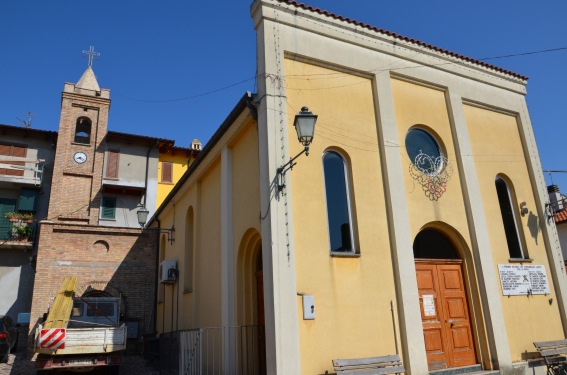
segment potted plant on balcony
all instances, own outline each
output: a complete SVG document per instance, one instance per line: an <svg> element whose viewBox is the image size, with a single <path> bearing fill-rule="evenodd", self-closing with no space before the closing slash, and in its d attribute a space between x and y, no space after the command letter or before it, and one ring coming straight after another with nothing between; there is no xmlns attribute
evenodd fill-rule
<svg viewBox="0 0 567 375"><path fill-rule="evenodd" d="M25 223L17 227L16 232L17 233L20 240L23 241L28 241L32 234L32 229Z"/></svg>
<svg viewBox="0 0 567 375"><path fill-rule="evenodd" d="M33 213L19 213L19 218L26 223L31 223L33 220Z"/></svg>
<svg viewBox="0 0 567 375"><path fill-rule="evenodd" d="M5 214L5 218L9 220L11 222L15 222L19 220L19 215L17 213L13 212L8 212Z"/></svg>

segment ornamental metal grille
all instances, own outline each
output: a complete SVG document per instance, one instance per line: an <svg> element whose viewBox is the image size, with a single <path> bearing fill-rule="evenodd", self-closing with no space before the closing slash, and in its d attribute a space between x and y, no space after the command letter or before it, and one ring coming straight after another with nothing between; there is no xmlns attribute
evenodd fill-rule
<svg viewBox="0 0 567 375"><path fill-rule="evenodd" d="M417 181L421 186L426 196L432 201L436 201L445 193L447 184L453 173L453 169L447 158L443 156L433 157L426 154L420 151L420 152L415 158L414 162L410 166L409 172L413 179Z"/></svg>

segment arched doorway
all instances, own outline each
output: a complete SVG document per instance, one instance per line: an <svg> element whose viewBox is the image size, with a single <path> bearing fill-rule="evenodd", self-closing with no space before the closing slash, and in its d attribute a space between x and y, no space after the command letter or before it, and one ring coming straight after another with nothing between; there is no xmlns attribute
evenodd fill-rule
<svg viewBox="0 0 567 375"><path fill-rule="evenodd" d="M263 264L262 257L262 243L260 234L254 229L249 229L244 235L240 243L238 256L237 275L237 296L236 300L237 314L237 325L244 326L246 333L254 336L249 337L245 346L246 354L243 356L251 358L255 362L253 372L261 375L266 373L265 336L264 303Z"/></svg>
<svg viewBox="0 0 567 375"><path fill-rule="evenodd" d="M423 328L429 370L435 370L472 365L477 363L471 325L470 309L468 303L467 293L463 275L463 262L455 245L446 235L435 229L424 229L416 236L413 246Z"/></svg>

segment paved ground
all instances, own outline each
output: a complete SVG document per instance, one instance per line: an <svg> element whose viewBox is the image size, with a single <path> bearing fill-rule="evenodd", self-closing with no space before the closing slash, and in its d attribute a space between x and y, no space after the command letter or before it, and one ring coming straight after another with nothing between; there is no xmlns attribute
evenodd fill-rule
<svg viewBox="0 0 567 375"><path fill-rule="evenodd" d="M18 348L16 353L10 354L8 363L0 363L0 375L35 375L35 363L31 361L27 358L26 347L26 338L20 336ZM157 370L153 370L140 355L125 355L123 358L123 363L120 368L120 375L156 375L160 374ZM90 375L100 374L102 372L86 372L85 374ZM48 375L55 374L57 372L48 372ZM76 374L78 373L73 373L65 372L65 374Z"/></svg>
<svg viewBox="0 0 567 375"><path fill-rule="evenodd" d="M0 363L0 375L36 375L34 364L35 363L26 358L26 354L25 351L20 353L11 354L8 363ZM127 355L123 357L123 364L121 365L120 372L121 375L146 375L157 375L159 372L151 368L141 356L137 355ZM99 374L99 372L92 371L85 374L92 375ZM64 372L67 374L78 374L76 373ZM53 372L53 375L57 374Z"/></svg>

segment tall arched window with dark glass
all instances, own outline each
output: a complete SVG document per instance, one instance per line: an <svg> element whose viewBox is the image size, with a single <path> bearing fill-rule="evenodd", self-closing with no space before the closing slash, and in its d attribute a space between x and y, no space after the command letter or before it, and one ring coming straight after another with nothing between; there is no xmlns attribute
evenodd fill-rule
<svg viewBox="0 0 567 375"><path fill-rule="evenodd" d="M332 151L326 151L323 156L324 173L326 197L329 237L331 252L350 252L355 253L353 224L352 219L351 198L349 193L349 189L347 165L344 159L338 152Z"/></svg>
<svg viewBox="0 0 567 375"><path fill-rule="evenodd" d="M84 144L90 144L91 126L91 120L86 117L79 117L76 122L76 126L74 138L74 142Z"/></svg>
<svg viewBox="0 0 567 375"><path fill-rule="evenodd" d="M504 227L510 258L515 259L523 259L526 255L523 250L522 243L520 239L520 235L517 224L516 215L513 204L512 196L508 185L505 180L497 176L495 181L497 194Z"/></svg>

